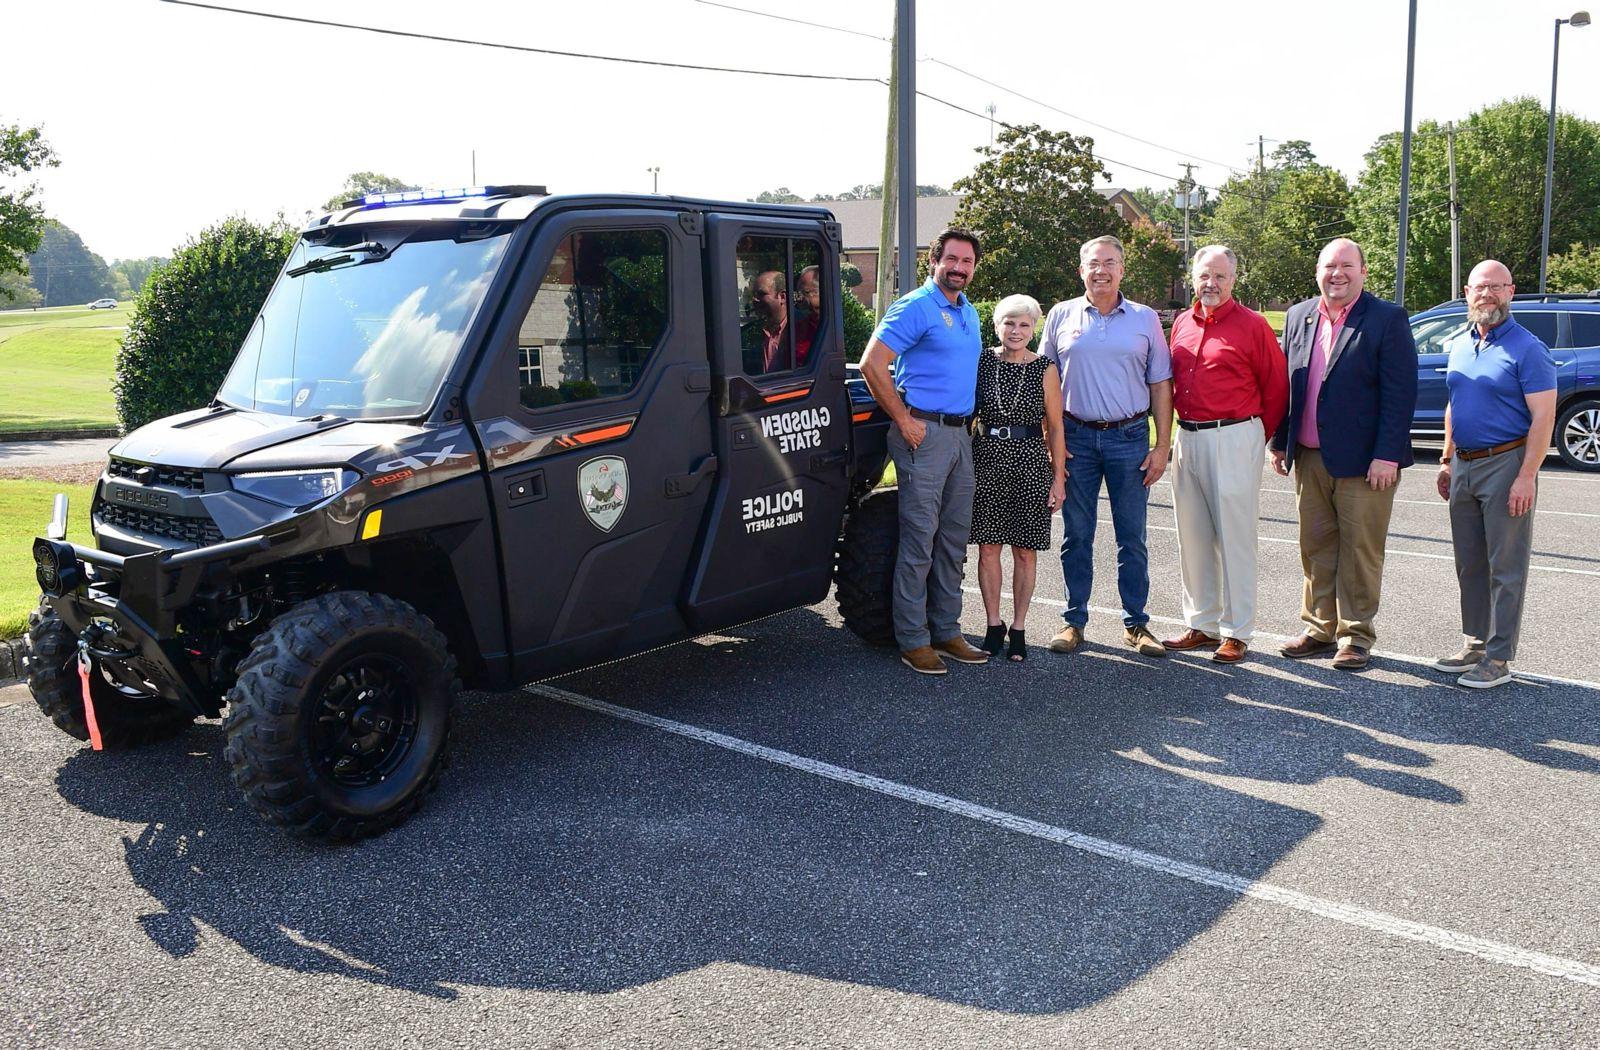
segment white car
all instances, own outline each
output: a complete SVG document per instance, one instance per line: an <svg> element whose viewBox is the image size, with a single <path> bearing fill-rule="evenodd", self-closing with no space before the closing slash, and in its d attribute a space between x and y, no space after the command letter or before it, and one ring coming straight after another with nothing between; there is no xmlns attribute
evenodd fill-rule
<svg viewBox="0 0 1600 1050"><path fill-rule="evenodd" d="M88 309L114 309L117 305L117 300L113 298L100 298L88 304Z"/></svg>

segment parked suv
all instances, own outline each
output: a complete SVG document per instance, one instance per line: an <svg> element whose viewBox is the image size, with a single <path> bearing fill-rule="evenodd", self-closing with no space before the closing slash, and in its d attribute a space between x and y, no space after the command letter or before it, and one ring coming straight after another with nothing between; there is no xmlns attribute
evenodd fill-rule
<svg viewBox="0 0 1600 1050"><path fill-rule="evenodd" d="M1557 413L1553 443L1561 459L1572 468L1585 471L1600 471L1600 295L1533 295L1516 295L1513 304L1513 317L1550 347L1557 366ZM1448 398L1446 379L1448 342L1468 327L1466 302L1460 298L1414 315L1410 321L1418 355L1418 398L1412 426L1412 438L1435 440L1442 439L1444 413Z"/></svg>

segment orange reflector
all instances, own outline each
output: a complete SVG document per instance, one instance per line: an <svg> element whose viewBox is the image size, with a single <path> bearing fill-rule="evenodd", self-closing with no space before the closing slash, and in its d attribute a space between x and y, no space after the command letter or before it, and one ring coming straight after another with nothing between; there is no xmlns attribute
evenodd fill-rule
<svg viewBox="0 0 1600 1050"><path fill-rule="evenodd" d="M872 416L873 410L870 409L855 413L852 417L852 422L859 423L866 421Z"/></svg>
<svg viewBox="0 0 1600 1050"><path fill-rule="evenodd" d="M810 385L806 387L778 394L766 395L764 399L767 403L775 403L794 399L807 396L811 391Z"/></svg>
<svg viewBox="0 0 1600 1050"><path fill-rule="evenodd" d="M573 439L580 444L588 444L624 436L632 429L632 420L588 431L579 432L572 435Z"/></svg>
<svg viewBox="0 0 1600 1050"><path fill-rule="evenodd" d="M380 507L372 511L368 514L364 522L360 537L361 540L369 540L380 535L383 511Z"/></svg>

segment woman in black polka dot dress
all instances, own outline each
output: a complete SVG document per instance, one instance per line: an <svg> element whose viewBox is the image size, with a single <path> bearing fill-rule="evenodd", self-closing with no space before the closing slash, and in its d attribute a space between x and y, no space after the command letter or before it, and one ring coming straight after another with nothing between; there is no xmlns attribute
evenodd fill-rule
<svg viewBox="0 0 1600 1050"><path fill-rule="evenodd" d="M983 354L979 364L973 446L975 489L970 542L979 546L978 577L989 626L982 647L997 657L1009 634L1000 616L1001 547L1011 546L1013 558L1013 625L1005 648L1013 661L1026 657L1024 625L1036 580L1037 552L1051 546L1051 514L1064 502L1065 450L1059 373L1054 363L1027 350L1042 312L1037 301L1026 295L1012 295L997 304L993 321L1002 345Z"/></svg>

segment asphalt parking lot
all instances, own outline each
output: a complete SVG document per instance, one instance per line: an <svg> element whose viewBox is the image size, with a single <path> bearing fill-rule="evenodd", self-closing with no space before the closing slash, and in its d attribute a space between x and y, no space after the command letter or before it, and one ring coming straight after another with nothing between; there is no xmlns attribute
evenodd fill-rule
<svg viewBox="0 0 1600 1050"><path fill-rule="evenodd" d="M831 601L518 692L462 699L450 769L436 797L408 824L377 840L337 849L289 841L245 812L227 779L218 724L200 724L175 743L129 754L92 753L51 729L19 688L0 690L0 1046L1151 1046L1594 1046L1600 1043L1600 840L1594 825L1600 806L1600 476L1545 471L1517 684L1471 693L1425 666L1460 643L1447 519L1427 459L1404 474L1390 537L1377 659L1363 675L1278 658L1275 643L1297 633L1300 578L1290 482L1267 473L1262 501L1260 633L1247 663L1223 668L1195 655L1149 662L1121 647L1108 513L1098 542L1096 612L1084 651L1061 657L1043 651L1063 604L1059 567L1044 557L1025 664L959 668L933 681L852 640ZM1152 491L1151 604L1158 634L1176 633L1179 601L1170 486ZM968 629L981 632L982 609L969 573Z"/></svg>

